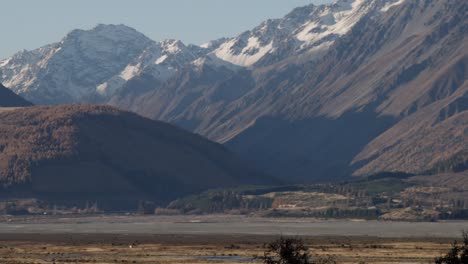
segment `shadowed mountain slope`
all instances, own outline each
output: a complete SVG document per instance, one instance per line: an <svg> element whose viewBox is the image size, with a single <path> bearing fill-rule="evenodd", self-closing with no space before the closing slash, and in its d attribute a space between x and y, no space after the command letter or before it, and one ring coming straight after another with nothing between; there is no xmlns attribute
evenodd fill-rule
<svg viewBox="0 0 468 264"><path fill-rule="evenodd" d="M32 104L5 87L4 86L0 84L0 107L16 107L31 106Z"/></svg>
<svg viewBox="0 0 468 264"><path fill-rule="evenodd" d="M236 116L237 125L248 128L226 144L242 155L261 163L272 171L293 172L299 180L326 179L331 175L342 176L352 173L358 175L369 174L381 171L423 172L444 161L461 159L461 164L466 163L466 153L468 149L467 108L468 84L466 80L468 57L468 23L466 19L467 1L407 1L378 17L367 16L356 24L350 32L337 41L324 58L319 61L294 70L297 76L302 76L303 83L286 87L281 84L292 80L286 77L283 82L271 79L256 87L260 92L270 91L269 96L280 93L276 100L266 100L266 104L259 103L255 109L261 109L262 115L271 116L269 123L259 121L258 117L252 118L251 111ZM318 125L316 120L328 120L328 125ZM343 122L350 116L361 116L356 120Z"/></svg>
<svg viewBox="0 0 468 264"><path fill-rule="evenodd" d="M233 186L244 184L263 184L274 183L271 179L255 172L222 146L168 124L150 120L128 112L123 112L108 106L73 105L56 107L35 107L19 109L0 113L0 183L4 190L52 199L98 200L103 199L147 199L159 202L168 201L177 197L209 188Z"/></svg>

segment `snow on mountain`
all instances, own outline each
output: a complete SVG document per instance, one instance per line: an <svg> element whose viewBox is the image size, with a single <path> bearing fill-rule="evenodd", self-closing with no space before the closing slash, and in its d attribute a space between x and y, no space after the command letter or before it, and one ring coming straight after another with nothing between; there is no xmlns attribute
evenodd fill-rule
<svg viewBox="0 0 468 264"><path fill-rule="evenodd" d="M224 68L230 70L234 72L241 70L243 67L225 61L213 56L203 56L191 62L190 64L197 69L202 69L204 65L205 66L209 66L215 68Z"/></svg>
<svg viewBox="0 0 468 264"><path fill-rule="evenodd" d="M324 6L321 8L317 8L311 15L312 19L308 22L303 24L298 30L294 32L297 39L303 42L301 48L310 46L327 38L327 37L336 35L339 36L346 33L367 13L373 2L362 0L358 0L354 1L341 1L329 6Z"/></svg>
<svg viewBox="0 0 468 264"><path fill-rule="evenodd" d="M39 77L38 74L44 65L54 54L60 50L57 44L52 44L33 51L28 51L24 50L5 60L0 63L0 81L6 86L11 87L16 93L21 93Z"/></svg>
<svg viewBox="0 0 468 264"><path fill-rule="evenodd" d="M247 40L247 44L243 47L241 51L237 53L232 52L236 47L238 40L234 39L220 46L214 53L217 57L221 59L232 63L237 65L244 66L249 66L254 64L268 53L271 53L273 50L273 43L271 42L265 45L261 43L257 37L251 37Z"/></svg>
<svg viewBox="0 0 468 264"><path fill-rule="evenodd" d="M74 30L58 43L53 44L31 51L22 51L7 60L0 68L0 81L17 93L36 103L43 104L54 104L85 101L93 96L97 86L123 70L133 58L142 52L152 41L134 29L121 25L99 25L91 30Z"/></svg>
<svg viewBox="0 0 468 264"><path fill-rule="evenodd" d="M191 45L187 47L179 40L166 40L159 42L155 42L133 29L123 25L99 25L91 30L75 30L69 33L62 41L31 51L22 51L7 59L0 61L0 81L17 93L38 104L57 104L75 102L87 102L104 101L129 80L143 74L149 75L162 82L170 78L181 68L206 55L207 49Z"/></svg>
<svg viewBox="0 0 468 264"><path fill-rule="evenodd" d="M383 7L381 9L382 12L386 12L392 8L399 5L403 4L406 0L398 0L394 2L390 2L388 3Z"/></svg>
<svg viewBox="0 0 468 264"><path fill-rule="evenodd" d="M144 74L149 75L162 82L166 81L171 77L181 68L190 62L198 59L194 52L180 41L176 40L165 40L161 42L154 42L145 49L135 58L117 75L108 80L97 87L97 92L103 96L110 96L113 94L129 80L137 76Z"/></svg>
<svg viewBox="0 0 468 264"><path fill-rule="evenodd" d="M362 18L373 10L378 10L379 6L383 11L395 5L400 4L406 0L340 0L332 4L316 6L312 4L304 7L297 8L283 18L267 20L253 30L244 32L240 36L222 41L215 41L204 44L205 48L216 46L211 55L234 64L247 67L260 64L270 64L284 59L289 56L307 53L310 57L316 54L326 51L335 40L346 33Z"/></svg>
<svg viewBox="0 0 468 264"><path fill-rule="evenodd" d="M316 6L312 5L297 8L283 18L267 20L251 31L247 31L234 38L224 38L211 41L201 46L191 45L187 46L176 40L167 40L160 42L155 42L133 29L123 25L99 25L91 30L73 30L62 41L31 51L22 51L5 60L0 60L0 82L36 104L55 104L75 102L104 102L131 79L141 75L148 75L161 82L165 82L185 67L198 67L206 63L216 67L225 67L234 70L240 67L265 66L290 58L294 59L309 60L324 54L335 40L349 31L361 18L373 11L383 12L405 0L340 0L332 4Z"/></svg>
<svg viewBox="0 0 468 264"><path fill-rule="evenodd" d="M0 60L0 67L2 67L8 64L11 60L12 59L6 59L4 60Z"/></svg>

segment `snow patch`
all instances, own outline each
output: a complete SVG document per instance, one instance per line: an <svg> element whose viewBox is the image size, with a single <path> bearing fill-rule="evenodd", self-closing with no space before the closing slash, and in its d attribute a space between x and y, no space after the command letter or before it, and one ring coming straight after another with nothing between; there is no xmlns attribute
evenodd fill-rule
<svg viewBox="0 0 468 264"><path fill-rule="evenodd" d="M233 71L235 71L243 67L241 66L235 65L226 61L222 60L218 58L213 54L210 55L205 57L201 57L191 62L190 64L200 69L202 66L207 65L218 68L220 67L224 67Z"/></svg>
<svg viewBox="0 0 468 264"><path fill-rule="evenodd" d="M314 39L318 37L317 34L313 34L309 33L314 29L317 29L321 26L316 22L311 22L307 24L304 24L304 29L296 35L296 38L301 41L306 42L310 42Z"/></svg>
<svg viewBox="0 0 468 264"><path fill-rule="evenodd" d="M96 92L102 96L109 96L115 93L115 91L122 87L126 82L122 77L118 76L115 76L110 79L102 84L98 85L96 88Z"/></svg>
<svg viewBox="0 0 468 264"><path fill-rule="evenodd" d="M168 57L168 55L164 55L162 56L155 61L155 65L156 64L158 65L163 63Z"/></svg>
<svg viewBox="0 0 468 264"><path fill-rule="evenodd" d="M404 3L406 1L404 0L398 0L395 2L386 4L381 10L381 12L386 12L392 8L392 7L400 5Z"/></svg>
<svg viewBox="0 0 468 264"><path fill-rule="evenodd" d="M257 62L267 54L273 52L273 42L270 42L269 44L262 46L258 38L256 37L250 37L247 44L239 54L233 54L233 48L237 41L238 40L232 40L222 45L215 53L216 57L236 65L243 66L251 66Z"/></svg>
<svg viewBox="0 0 468 264"><path fill-rule="evenodd" d="M12 58L11 58L4 60L0 60L0 67L2 67L8 64L10 63L8 62L10 62Z"/></svg>
<svg viewBox="0 0 468 264"><path fill-rule="evenodd" d="M191 62L191 64L198 67L203 66L206 62L207 59L205 58L199 58Z"/></svg>
<svg viewBox="0 0 468 264"><path fill-rule="evenodd" d="M129 65L121 72L120 77L121 77L125 80L129 80L136 76L138 74L140 67L137 65Z"/></svg>
<svg viewBox="0 0 468 264"><path fill-rule="evenodd" d="M172 54L176 54L182 51L181 47L179 46L183 45L180 41L172 40L167 40L162 43L164 50L168 53Z"/></svg>
<svg viewBox="0 0 468 264"><path fill-rule="evenodd" d="M207 49L213 46L213 42L211 41L200 45L201 48Z"/></svg>
<svg viewBox="0 0 468 264"><path fill-rule="evenodd" d="M96 90L98 94L99 93L101 95L105 95L106 93L106 91L108 87L108 83L107 82L102 84L98 86L97 86Z"/></svg>
<svg viewBox="0 0 468 264"><path fill-rule="evenodd" d="M302 26L300 31L296 34L296 38L300 41L305 42L304 47L317 42L331 35L345 35L367 12L369 7L364 6L367 2L364 0L357 0L351 3L347 1L338 2L334 8L327 8L322 11L318 20L307 22Z"/></svg>

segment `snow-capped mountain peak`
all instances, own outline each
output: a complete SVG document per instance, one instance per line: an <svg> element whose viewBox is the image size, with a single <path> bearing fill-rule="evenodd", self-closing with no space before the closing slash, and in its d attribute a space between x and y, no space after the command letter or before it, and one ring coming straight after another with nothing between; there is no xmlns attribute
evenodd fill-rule
<svg viewBox="0 0 468 264"><path fill-rule="evenodd" d="M31 51L22 51L2 63L0 67L0 81L17 93L36 103L43 104L52 104L82 101L93 96L96 86L122 71L134 57L142 52L152 41L142 34L133 29L123 25L99 25L90 30L73 30L59 42Z"/></svg>
<svg viewBox="0 0 468 264"><path fill-rule="evenodd" d="M119 42L128 41L134 38L141 40L144 39L149 40L146 36L134 29L125 25L121 24L117 25L109 24L99 24L90 30L75 29L66 35L62 42L72 39L79 39L81 42L86 43L86 41L109 40Z"/></svg>
<svg viewBox="0 0 468 264"><path fill-rule="evenodd" d="M246 67L269 64L280 61L293 55L307 54L307 58L313 58L325 52L337 38L347 33L360 19L373 10L386 9L394 5L403 3L404 0L340 0L331 4L317 6L313 4L295 9L283 18L279 19L269 19L250 31L246 31L237 37L218 42L214 41L203 45L214 49L210 55L234 64Z"/></svg>
<svg viewBox="0 0 468 264"><path fill-rule="evenodd" d="M103 83L98 85L96 89L97 93L103 96L110 96L121 87L129 80L137 76L144 74L151 76L160 81L163 82L167 80L171 77L181 68L192 61L197 59L197 57L192 50L179 40L168 39L160 42L153 42L142 51L137 57L130 61L126 67L117 75Z"/></svg>
<svg viewBox="0 0 468 264"><path fill-rule="evenodd" d="M166 53L175 54L179 53L187 49L187 48L180 40L168 39L170 40L165 40L161 42L161 46L162 48Z"/></svg>
<svg viewBox="0 0 468 264"><path fill-rule="evenodd" d="M333 4L304 6L295 9L283 18L266 20L258 26L235 37L214 40L200 46L186 45L180 41L171 39L158 42L151 40L134 29L124 25L108 25L100 24L90 30L73 30L60 41L32 51L22 51L7 59L0 61L0 82L36 104L51 104L103 100L112 95L129 80L142 75L148 75L161 82L165 82L185 67L199 67L206 64L215 67L224 67L235 70L239 67L253 67L270 65L286 59L290 61L299 60L312 60L324 54L336 39L347 33L360 20L371 12L385 12L395 6L401 4L406 0L339 0Z"/></svg>

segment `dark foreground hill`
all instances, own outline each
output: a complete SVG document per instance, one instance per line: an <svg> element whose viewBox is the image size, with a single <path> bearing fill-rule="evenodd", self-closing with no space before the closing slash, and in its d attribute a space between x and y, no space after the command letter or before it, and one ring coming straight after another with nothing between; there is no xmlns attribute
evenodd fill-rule
<svg viewBox="0 0 468 264"><path fill-rule="evenodd" d="M232 186L243 184L260 184L266 182L266 178L256 173L230 152L220 145L165 123L150 120L128 112L124 112L108 106L73 105L56 107L32 107L0 112L0 186L2 195L18 195L58 201L114 201L123 207L122 200L134 207L137 200L149 200L157 202L164 202L188 193L197 192L205 189Z"/></svg>
<svg viewBox="0 0 468 264"><path fill-rule="evenodd" d="M31 106L32 104L5 87L1 84L0 85L0 107L14 107Z"/></svg>

